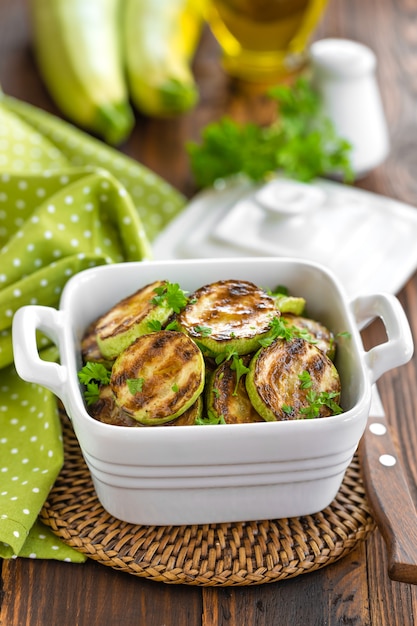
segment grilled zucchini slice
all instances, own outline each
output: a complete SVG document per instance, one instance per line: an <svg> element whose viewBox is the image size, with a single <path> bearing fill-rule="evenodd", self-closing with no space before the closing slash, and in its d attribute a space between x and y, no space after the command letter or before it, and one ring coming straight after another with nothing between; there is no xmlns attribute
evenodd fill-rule
<svg viewBox="0 0 417 626"><path fill-rule="evenodd" d="M202 417L203 411L203 396L201 393L200 395L191 407L178 417L171 421L161 424L164 426L174 426L195 425L197 420Z"/></svg>
<svg viewBox="0 0 417 626"><path fill-rule="evenodd" d="M113 362L113 360L105 359L99 347L98 348L96 329L96 322L92 322L87 329L81 341L81 352L83 363L92 362L101 363L110 369Z"/></svg>
<svg viewBox="0 0 417 626"><path fill-rule="evenodd" d="M173 313L173 308L161 297L156 299L157 291L167 289L168 282L161 280L147 285L121 301L114 306L96 322L96 336L98 347L105 359L114 359L138 337L150 332L149 323L155 321L164 324Z"/></svg>
<svg viewBox="0 0 417 626"><path fill-rule="evenodd" d="M99 348L96 340L95 325L91 325L87 330L85 334L82 339L81 346L81 353L83 362L85 363L90 361L95 362L100 362L104 360L104 358Z"/></svg>
<svg viewBox="0 0 417 626"><path fill-rule="evenodd" d="M327 355L332 360L334 360L336 352L336 343L334 335L325 325L315 320L301 316L288 313L282 314L281 318L290 328L294 327L297 332L302 332L302 337L315 345Z"/></svg>
<svg viewBox="0 0 417 626"><path fill-rule="evenodd" d="M180 313L177 318L181 330L186 333L201 346L205 355L215 356L230 350L234 351L238 354L247 354L253 352L259 348L259 339L272 335L271 322L273 317L277 317L281 314L276 308L274 299L263 290L250 282L230 279L216 282L203 286L192 294L187 305Z"/></svg>
<svg viewBox="0 0 417 626"><path fill-rule="evenodd" d="M218 418L223 417L225 423L242 423L263 422L262 418L257 412L252 405L247 392L245 384L245 373L238 377L236 369L233 365L233 361L229 359L218 366L216 370L210 377L206 387L206 395L207 411L213 414ZM246 355L241 357L242 363L245 367L249 365L251 359L251 355Z"/></svg>
<svg viewBox="0 0 417 626"><path fill-rule="evenodd" d="M88 409L89 414L95 419L104 423L120 426L141 426L141 424L134 419L119 407L115 402L114 394L111 389L110 385L104 385L100 387L98 400L89 406Z"/></svg>
<svg viewBox="0 0 417 626"><path fill-rule="evenodd" d="M295 338L291 340L277 339L269 347L260 349L252 359L246 378L246 386L249 397L254 407L266 421L278 421L311 417L322 417L329 416L342 411L338 405L341 387L338 373L332 361L316 346L301 338Z"/></svg>
<svg viewBox="0 0 417 626"><path fill-rule="evenodd" d="M281 313L292 313L298 315L302 315L305 309L306 302L304 298L300 297L291 296L282 294L271 294L275 301L276 306Z"/></svg>
<svg viewBox="0 0 417 626"><path fill-rule="evenodd" d="M140 336L120 354L113 365L110 379L110 383L117 405L139 422L145 424L158 424L174 420L191 407L203 391L205 378L205 368L203 356L197 345L184 333L173 331L163 330Z"/></svg>
<svg viewBox="0 0 417 626"><path fill-rule="evenodd" d="M104 385L100 388L99 399L89 407L89 414L95 419L104 423L118 426L137 427L147 427L132 417L116 404L114 395L111 389L110 385ZM181 415L172 421L161 424L161 426L180 425L194 425L196 421L202 414L203 401L201 394L194 404Z"/></svg>

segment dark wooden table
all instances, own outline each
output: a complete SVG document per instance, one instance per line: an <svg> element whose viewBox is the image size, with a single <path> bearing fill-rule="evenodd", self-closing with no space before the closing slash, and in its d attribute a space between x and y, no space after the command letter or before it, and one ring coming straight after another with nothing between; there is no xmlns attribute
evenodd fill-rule
<svg viewBox="0 0 417 626"><path fill-rule="evenodd" d="M205 588L165 585L121 573L90 560L82 565L25 559L3 561L0 594L0 622L1 626L98 625L152 626L205 625L310 626L339 625L410 626L417 621L417 587L392 581L388 578L386 549L378 530L339 562L315 572L277 583L245 588ZM357 184L362 188L375 191L417 206L417 4L412 0L330 0L329 9L315 37L334 36L359 40L373 48L379 59L378 75L391 135L392 147L389 160ZM193 112L175 120L157 121L138 116L135 131L123 151L148 166L190 197L195 193L184 147L185 140L198 139L200 128L226 111L238 117L261 120L268 112L259 98L242 96L234 91L219 65L219 50L209 32L205 32L195 62L195 70L201 90L201 102ZM0 83L6 93L59 115L43 86L34 64L30 43L30 29L24 0L0 0ZM403 462L413 500L417 503L417 355L408 365L384 375L379 385L399 454ZM417 337L417 276L413 276L399 295L409 317L413 332ZM370 342L378 340L378 330L370 329L364 338Z"/></svg>

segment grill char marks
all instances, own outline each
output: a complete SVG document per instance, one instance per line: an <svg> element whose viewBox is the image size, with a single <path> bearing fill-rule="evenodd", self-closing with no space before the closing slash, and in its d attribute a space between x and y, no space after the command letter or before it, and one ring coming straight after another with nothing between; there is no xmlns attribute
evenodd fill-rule
<svg viewBox="0 0 417 626"><path fill-rule="evenodd" d="M225 423L250 423L263 421L252 405L248 396L245 385L245 377L243 374L236 387L237 376L236 371L232 369L230 360L227 360L216 369L211 378L207 390L207 403L210 410L214 411L217 417L223 416ZM244 366L248 366L250 361L250 354L242 357Z"/></svg>
<svg viewBox="0 0 417 626"><path fill-rule="evenodd" d="M307 334L310 337L304 337L312 342L330 358L334 361L336 349L336 343L333 333L325 326L318 321L301 316L288 313L282 313L282 319L290 328L294 327Z"/></svg>
<svg viewBox="0 0 417 626"><path fill-rule="evenodd" d="M119 407L115 402L113 393L109 385L101 387L99 398L90 408L90 415L95 419L104 423L122 426L140 426L140 424Z"/></svg>
<svg viewBox="0 0 417 626"><path fill-rule="evenodd" d="M200 394L204 385L204 361L200 350L192 340L182 333L170 331L160 331L140 337L120 355L113 366L110 384L118 405L131 416L144 423L161 423L172 420L180 415L192 405ZM131 381L140 381L139 387L132 388Z"/></svg>
<svg viewBox="0 0 417 626"><path fill-rule="evenodd" d="M288 341L278 339L270 346L260 351L254 358L251 364L251 372L249 377L248 390L252 402L263 417L269 421L278 420L298 419L303 417L301 410L310 406L311 393L319 394L323 392L340 394L340 379L334 364L324 353L311 343L299 338ZM323 403L320 407L318 418L332 415L332 410ZM300 379L307 371L309 375L311 384L304 387ZM291 412L285 411L283 407L291 407ZM338 395L334 400L338 401Z"/></svg>
<svg viewBox="0 0 417 626"><path fill-rule="evenodd" d="M120 407L116 404L114 395L109 385L101 387L99 399L90 408L90 415L95 419L104 423L117 426L138 427L147 427L139 422L128 414ZM164 426L179 425L193 425L202 412L202 398L200 395L194 404L182 414L174 420L160 424Z"/></svg>
<svg viewBox="0 0 417 626"><path fill-rule="evenodd" d="M156 281L147 285L116 304L104 315L96 321L95 330L98 347L106 359L114 359L138 337L148 332L149 321L158 321L164 324L172 313L172 309L164 303L160 304L153 302L156 295L156 289L161 289L167 286L167 281Z"/></svg>
<svg viewBox="0 0 417 626"><path fill-rule="evenodd" d="M210 353L217 354L226 349L231 345L241 354L246 354L257 348L256 340L270 333L271 319L280 315L275 305L275 301L263 290L250 282L230 279L209 284L201 288L192 294L189 303L178 316L178 321L182 329L192 338L199 341Z"/></svg>

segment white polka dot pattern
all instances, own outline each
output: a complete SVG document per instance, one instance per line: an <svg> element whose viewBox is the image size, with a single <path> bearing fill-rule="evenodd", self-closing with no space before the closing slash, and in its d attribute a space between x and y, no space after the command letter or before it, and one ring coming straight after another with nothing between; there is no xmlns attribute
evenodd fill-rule
<svg viewBox="0 0 417 626"><path fill-rule="evenodd" d="M0 104L0 447L0 557L54 558L82 562L85 557L62 543L38 522L38 514L62 466L63 458L61 434L55 398L48 391L20 380L14 370L11 334L12 317L18 308L27 304L58 305L63 286L72 275L91 266L150 258L149 242L184 205L184 198L149 170L69 125L31 106L1 95ZM57 358L57 350L46 337L39 336L43 359Z"/></svg>
<svg viewBox="0 0 417 626"><path fill-rule="evenodd" d="M104 171L68 170L68 174L50 173L46 175L26 174L24 180L21 173L0 173L0 188L7 200L0 203L0 315L0 368L11 363L12 357L10 329L14 312L23 305L37 303L57 307L62 289L66 281L74 274L89 267L108 263L138 260L151 257L142 223L129 195L119 192L125 190L113 176ZM44 192L40 200L36 192L41 184Z"/></svg>
<svg viewBox="0 0 417 626"><path fill-rule="evenodd" d="M184 207L185 197L157 175L134 160L93 138L71 125L23 102L4 96L2 103L4 110L15 115L32 131L31 140L39 150L38 158L21 159L10 159L6 169L0 161L0 170L27 171L28 161L31 172L62 169L62 162L56 155L56 151L66 159L67 165L78 168L83 167L98 169L103 168L114 176L129 195L137 211L138 211L149 241L153 241L155 237ZM20 151L25 155L25 150Z"/></svg>
<svg viewBox="0 0 417 626"><path fill-rule="evenodd" d="M0 538L4 539L6 530L9 535L9 541L0 543L0 556L11 555L18 552L26 540L30 526L25 525L26 520L34 522L62 465L63 455L60 424L55 400L49 392L35 385L21 383L12 366L4 372L0 386L1 398L0 415Z"/></svg>

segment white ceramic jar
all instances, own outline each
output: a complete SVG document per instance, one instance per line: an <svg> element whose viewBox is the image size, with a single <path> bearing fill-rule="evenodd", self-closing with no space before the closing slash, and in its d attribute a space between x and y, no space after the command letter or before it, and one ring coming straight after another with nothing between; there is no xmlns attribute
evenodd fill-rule
<svg viewBox="0 0 417 626"><path fill-rule="evenodd" d="M344 39L330 38L317 41L311 45L310 52L313 84L321 95L326 113L333 122L339 135L347 139L352 145L351 161L354 173L357 178L362 177L385 160L389 151L389 135L379 89L376 78L376 57L372 50L360 43Z"/></svg>

